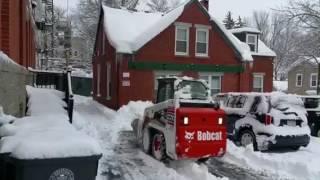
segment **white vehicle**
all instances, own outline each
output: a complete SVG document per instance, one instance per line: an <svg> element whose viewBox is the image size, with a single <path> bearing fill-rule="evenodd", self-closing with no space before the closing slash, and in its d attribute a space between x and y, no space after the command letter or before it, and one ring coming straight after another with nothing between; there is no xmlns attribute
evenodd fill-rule
<svg viewBox="0 0 320 180"><path fill-rule="evenodd" d="M215 99L221 102L221 108L224 109L227 115L227 120L228 128L227 126L228 137L233 140L239 145L246 146L253 143L254 150L266 150L278 147L288 147L297 150L302 146L308 146L310 139L310 130L307 123L306 111L303 106L303 101L297 96L274 92L276 93L234 93L220 94L215 97Z"/></svg>
<svg viewBox="0 0 320 180"><path fill-rule="evenodd" d="M132 126L136 134L138 140L144 152L152 155L156 160L162 160L169 158L174 160L183 159L192 159L204 161L210 157L222 156L226 150L226 140L225 115L224 111L220 109L217 103L214 103L210 95L210 90L205 82L200 80L196 80L191 78L168 77L158 79L158 90L156 104L145 109L144 116L142 119L137 119L132 122Z"/></svg>

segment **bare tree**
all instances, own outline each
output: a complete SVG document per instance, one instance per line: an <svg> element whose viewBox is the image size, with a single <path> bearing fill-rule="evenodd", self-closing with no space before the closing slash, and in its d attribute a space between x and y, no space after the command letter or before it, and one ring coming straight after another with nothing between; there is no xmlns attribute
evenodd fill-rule
<svg viewBox="0 0 320 180"><path fill-rule="evenodd" d="M286 71L289 65L298 59L298 42L297 37L298 39L300 33L294 22L290 22L285 15L279 13L275 13L271 14L264 11L259 12L257 10L253 15L252 21L254 26L261 31L260 39L278 55L274 60L274 79L279 80L283 75Z"/></svg>
<svg viewBox="0 0 320 180"><path fill-rule="evenodd" d="M268 12L264 11L254 11L253 16L253 25L262 32L260 36L261 40L265 42L268 41L268 37L270 33L270 29L269 28L271 27L270 20L270 14Z"/></svg>
<svg viewBox="0 0 320 180"><path fill-rule="evenodd" d="M299 50L300 56L308 57L307 60L313 59L318 65L318 77L317 94L320 94L320 62L317 60L320 56L320 0L291 0L287 6L281 10L284 14L288 16L289 20L295 22L300 25L304 32L304 36L301 41Z"/></svg>
<svg viewBox="0 0 320 180"><path fill-rule="evenodd" d="M151 1L146 4L150 7L150 8L152 11L157 12L165 12L169 10L169 5L167 0L149 0Z"/></svg>

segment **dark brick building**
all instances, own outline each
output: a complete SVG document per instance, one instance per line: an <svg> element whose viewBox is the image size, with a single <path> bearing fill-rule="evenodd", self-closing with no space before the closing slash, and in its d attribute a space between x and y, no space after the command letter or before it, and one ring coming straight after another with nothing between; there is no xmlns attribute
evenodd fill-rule
<svg viewBox="0 0 320 180"><path fill-rule="evenodd" d="M272 91L273 63L274 53L259 40L259 31L249 28L245 28L229 31L209 14L206 8L196 0L191 0L169 12L164 14L158 14L123 10L104 7L100 16L93 59L93 95L96 100L109 107L116 109L132 100L154 100L156 87L156 78L165 75L190 76L206 80L211 88L212 94L223 92L239 92L262 91L267 92Z"/></svg>
<svg viewBox="0 0 320 180"><path fill-rule="evenodd" d="M2 51L19 64L25 67L35 67L35 49L36 44L35 39L35 28L36 28L34 20L32 16L32 0L0 0L0 50Z"/></svg>

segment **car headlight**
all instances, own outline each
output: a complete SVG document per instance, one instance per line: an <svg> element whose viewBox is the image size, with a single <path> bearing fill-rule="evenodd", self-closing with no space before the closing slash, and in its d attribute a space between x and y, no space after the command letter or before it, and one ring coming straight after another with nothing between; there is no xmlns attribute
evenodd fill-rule
<svg viewBox="0 0 320 180"><path fill-rule="evenodd" d="M221 125L223 124L223 118L221 117L219 118L218 119L218 124Z"/></svg>

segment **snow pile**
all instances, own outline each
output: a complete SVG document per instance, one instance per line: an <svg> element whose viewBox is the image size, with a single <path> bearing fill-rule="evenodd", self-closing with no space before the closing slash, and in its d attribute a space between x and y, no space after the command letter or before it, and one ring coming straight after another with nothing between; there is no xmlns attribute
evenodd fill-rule
<svg viewBox="0 0 320 180"><path fill-rule="evenodd" d="M1 51L0 52L0 64L4 63L9 64L11 64L19 68L23 69L25 68L21 66L14 61L10 58L4 53Z"/></svg>
<svg viewBox="0 0 320 180"><path fill-rule="evenodd" d="M302 148L298 151L286 152L257 152L253 151L252 146L245 147L238 147L232 142L228 140L228 144L227 153L220 159L223 161L234 164L240 167L244 167L263 173L274 174L275 177L271 179L297 179L314 180L319 179L320 175L320 169L319 171L320 163L320 138L311 138L311 141L308 147Z"/></svg>
<svg viewBox="0 0 320 180"><path fill-rule="evenodd" d="M16 119L16 118L10 115L8 115L4 114L3 109L2 105L1 107L0 105L0 128L3 124L7 124L11 122L15 119Z"/></svg>
<svg viewBox="0 0 320 180"><path fill-rule="evenodd" d="M62 100L64 97L64 93L56 90L50 89L45 89L35 88L30 86L26 86L27 91L29 99L28 102L28 109L27 114L29 115L36 116L40 115L57 114L63 114L67 115L67 111L63 108L66 107L66 103Z"/></svg>
<svg viewBox="0 0 320 180"><path fill-rule="evenodd" d="M164 14L159 13L155 13L137 12L120 9L111 8L103 5L104 19L104 26L105 32L111 45L115 48L117 52L122 53L128 53L130 54L136 51L157 35L164 30L180 16L184 9L185 3L169 12Z"/></svg>
<svg viewBox="0 0 320 180"><path fill-rule="evenodd" d="M288 90L288 81L273 81L273 87L275 91L287 92Z"/></svg>
<svg viewBox="0 0 320 180"><path fill-rule="evenodd" d="M75 77L79 77L92 78L93 76L92 72L90 72L90 73L82 69L78 68L72 68L72 76Z"/></svg>
<svg viewBox="0 0 320 180"><path fill-rule="evenodd" d="M0 128L0 134L2 137L0 141L0 153L10 152L12 157L20 159L44 159L53 158L76 157L88 156L101 154L101 149L98 143L92 138L78 131L70 124L66 112L63 108L64 104L61 99L62 93L52 90L42 89L38 89L28 86L27 89L29 97L29 109L28 113L32 116L17 119L11 124L6 124Z"/></svg>

